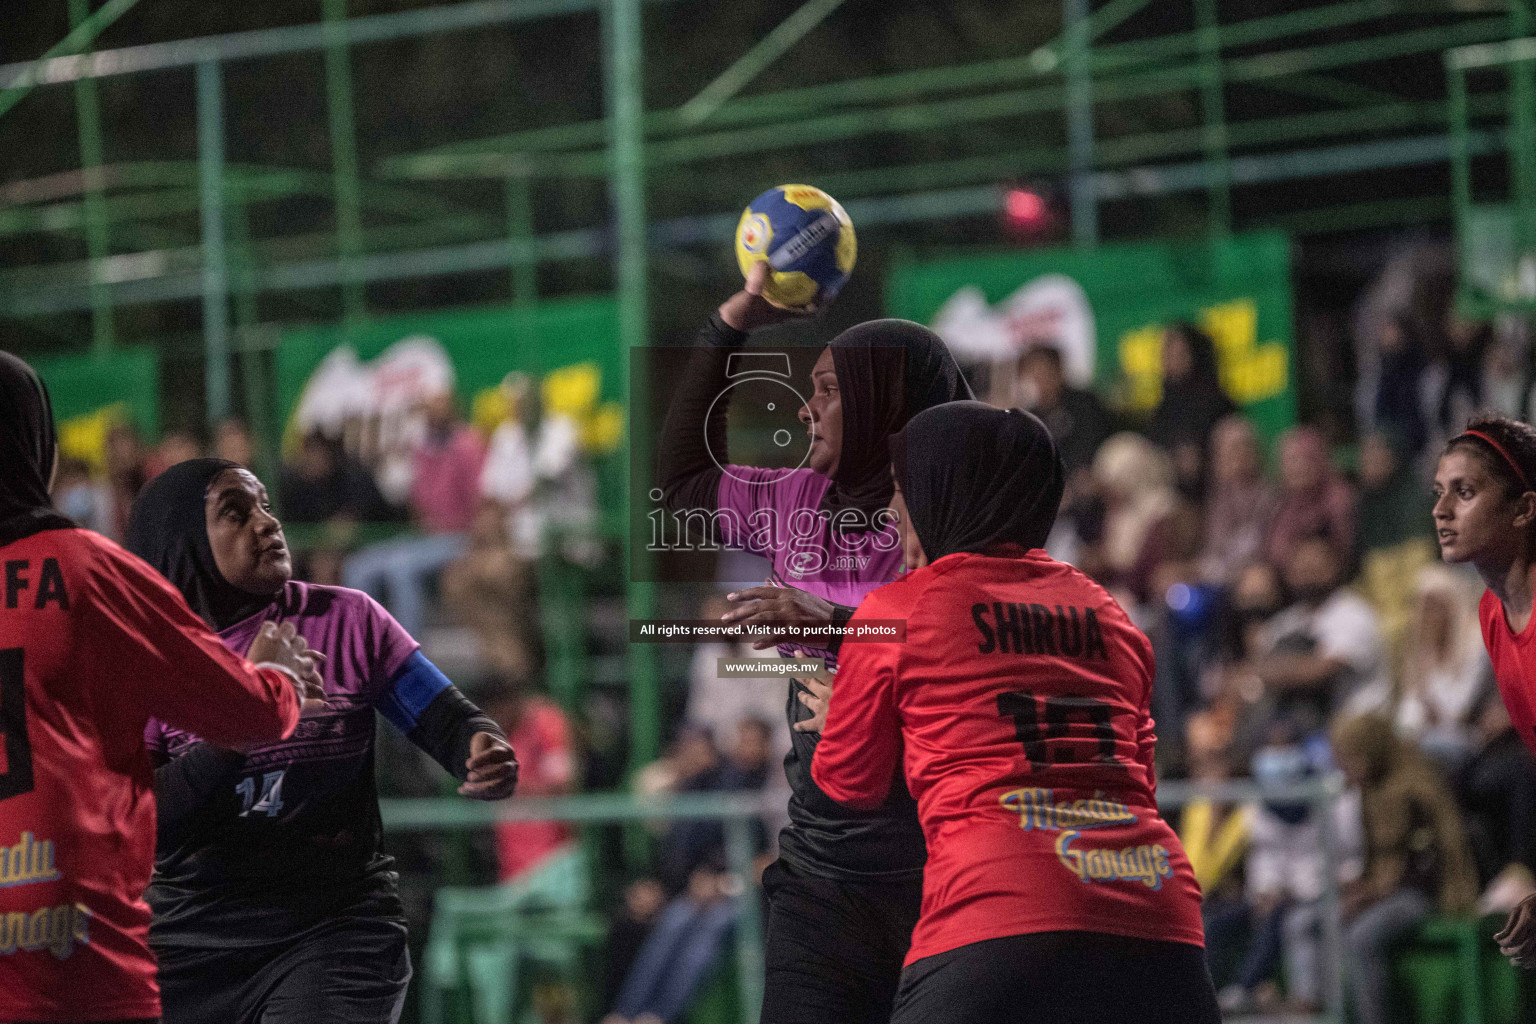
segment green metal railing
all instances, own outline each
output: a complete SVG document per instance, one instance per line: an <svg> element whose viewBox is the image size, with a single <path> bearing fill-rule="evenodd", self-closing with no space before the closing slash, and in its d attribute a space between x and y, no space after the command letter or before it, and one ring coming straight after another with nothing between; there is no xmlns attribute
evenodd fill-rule
<svg viewBox="0 0 1536 1024"><path fill-rule="evenodd" d="M727 869L741 884L737 924L734 932L736 970L743 1024L755 1024L762 999L763 963L760 897L754 880L752 822L763 817L776 817L783 809L779 798L755 794L717 793L648 798L625 794L592 794L566 797L519 798L496 805L449 798L380 800L385 830L392 832L461 830L486 828L501 822L560 821L575 824L634 824L657 819L718 819L724 824Z"/></svg>
<svg viewBox="0 0 1536 1024"><path fill-rule="evenodd" d="M631 823L661 819L714 819L724 822L728 871L742 882L735 939L735 955L743 1024L756 1024L762 996L763 939L759 892L754 880L751 822L760 817L777 817L782 810L781 798L759 794L711 793L646 798L623 792L560 797L516 798L496 805L450 798L380 800L382 818L386 832L455 831L487 828L501 822L559 821L577 824ZM1266 800L1309 804L1319 827L1324 876L1321 902L1323 963L1341 964L1342 932L1337 866L1341 857L1330 810L1342 791L1342 782L1337 776L1299 785L1260 788L1249 782L1210 784L1165 781L1157 788L1160 808L1178 809L1200 798L1224 805ZM1340 970L1325 971L1324 1012L1311 1018L1295 1017L1299 1024L1344 1024L1344 997Z"/></svg>
<svg viewBox="0 0 1536 1024"><path fill-rule="evenodd" d="M1409 132L1446 121L1443 106L1394 99L1389 92L1326 77L1330 71L1519 34L1528 3L1517 0L1508 18L1473 17L1341 42L1309 43L1320 31L1358 27L1404 12L1393 0L1356 0L1222 24L1217 0L1194 0L1195 30L1108 44L1099 41L1145 7L1147 0L1112 0L1093 11L1087 0L1064 0L1063 36L1006 59L863 78L741 98L740 89L838 8L836 0L808 1L694 97L672 109L644 112L627 92L641 77L610 74L609 118L454 144L381 162L374 174L421 179L491 176L505 181L509 200L506 224L479 229L486 239L421 247L421 231L364 228L360 213L374 187L356 154L350 54L354 46L556 17L601 12L607 65L639 69L640 31L611 33L630 0L487 0L347 19L344 0L322 0L320 23L77 54L132 1L114 0L85 20L44 60L0 67L0 112L33 88L74 82L79 100L83 169L100 162L85 86L98 78L318 51L324 58L332 166L328 190L337 211L335 231L311 240L308 258L284 261L267 239L251 240L249 265L231 278L236 260L220 254L219 217L207 216L203 242L184 257L155 245L134 267L108 253L108 241L130 242L165 231L153 222L192 201L190 195L113 196L107 175L87 186L79 220L58 229L86 232L89 259L81 266L48 266L49 287L33 290L25 274L0 277L0 316L31 317L91 308L95 346L112 345L114 305L203 297L211 361L229 362L229 298L252 316L254 292L337 287L348 322L366 314L366 283L501 267L512 268L516 295L530 295L530 265L615 253L604 226L537 236L525 211L538 179L551 175L618 176L620 133L610 121L633 107L645 145L628 159L642 187L611 189L617 220L620 195L643 196L644 169L889 133L911 133L1057 111L1065 116L1067 140L1033 150L828 175L827 184L843 194L882 197L873 224L972 216L996 210L994 191L956 187L1031 174L1066 174L1073 199L1075 239L1092 245L1107 171L1185 154L1199 156L1199 177L1153 173L1149 179L1208 191L1212 233L1230 230L1232 185L1276 180L1252 173L1240 183L1230 172L1236 147L1301 146L1324 138L1393 126ZM1094 108L1183 90L1198 95L1199 126L1108 139L1094 131ZM1242 82L1324 98L1342 108L1253 122L1230 122L1224 90ZM224 205L234 205L216 153L204 153L198 206L214 203L209 177L221 180ZM652 230L652 245L719 240L722 230L709 215L710 230ZM210 410L227 407L227 372L209 371ZM243 233L234 210L222 219L224 247ZM223 120L203 108L205 149ZM627 307L644 314L642 292L630 286ZM1408 136L1396 141L1408 150L1437 136ZM201 71L205 109L219 99ZM1519 117L1524 86L1518 80L1509 102ZM1296 38L1310 44L1253 53ZM1422 160L1441 161L1433 147L1418 146ZM282 198L282 192L244 198L244 202ZM1405 211L1430 207L1411 202L1392 207ZM1367 217L1391 211L1371 202Z"/></svg>
<svg viewBox="0 0 1536 1024"><path fill-rule="evenodd" d="M1445 53L1449 100L1448 107L1452 146L1452 194L1457 224L1460 279L1459 302L1470 311L1484 315L1505 310L1536 310L1536 37L1528 36L1501 42L1460 47ZM1508 252L1495 255L1480 251L1473 235L1476 218L1497 208L1479 203L1473 189L1472 160L1480 154L1474 122L1487 120L1490 114L1505 114L1507 144L1499 148L1508 155L1509 183L1507 204ZM1485 94L1471 95L1468 80L1472 73L1497 69L1504 72L1508 85L1506 105L1489 107ZM1526 33L1536 27L1529 4L1515 3L1511 10L1512 26ZM1474 287L1471 282L1486 280L1491 273L1502 278L1491 287ZM1491 267L1488 263L1508 261L1505 267Z"/></svg>

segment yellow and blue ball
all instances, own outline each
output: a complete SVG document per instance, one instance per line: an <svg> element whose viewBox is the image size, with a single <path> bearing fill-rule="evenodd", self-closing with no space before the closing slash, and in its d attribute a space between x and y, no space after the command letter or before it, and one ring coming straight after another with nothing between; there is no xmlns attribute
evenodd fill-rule
<svg viewBox="0 0 1536 1024"><path fill-rule="evenodd" d="M756 262L768 261L772 271L763 291L766 298L781 306L796 308L809 305L821 292L823 302L831 299L845 284L855 265L857 246L853 224L840 204L824 191L808 185L789 184L773 188L756 197L744 211L736 232L735 247L738 263L744 276Z"/></svg>

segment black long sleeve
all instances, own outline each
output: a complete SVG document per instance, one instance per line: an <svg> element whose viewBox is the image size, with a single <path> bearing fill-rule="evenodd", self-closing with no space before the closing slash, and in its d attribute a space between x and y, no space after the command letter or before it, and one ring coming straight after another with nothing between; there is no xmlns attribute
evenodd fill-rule
<svg viewBox="0 0 1536 1024"><path fill-rule="evenodd" d="M154 785L157 809L157 831L162 836L172 835L200 810L220 787L233 782L245 760L244 754L222 748L206 742L198 742L189 746L186 751L155 770Z"/></svg>
<svg viewBox="0 0 1536 1024"><path fill-rule="evenodd" d="M487 732L506 740L503 731L456 687L450 686L435 697L421 713L407 737L452 775L463 782L469 773L466 764L471 752L471 739L477 732Z"/></svg>
<svg viewBox="0 0 1536 1024"><path fill-rule="evenodd" d="M726 325L716 312L697 333L697 348L674 392L662 430L657 458L657 474L668 508L677 511L695 509L714 511L717 507L719 485L723 474L712 452L717 454L721 463L727 461L727 430L728 396L718 402L732 352L742 346L748 335Z"/></svg>

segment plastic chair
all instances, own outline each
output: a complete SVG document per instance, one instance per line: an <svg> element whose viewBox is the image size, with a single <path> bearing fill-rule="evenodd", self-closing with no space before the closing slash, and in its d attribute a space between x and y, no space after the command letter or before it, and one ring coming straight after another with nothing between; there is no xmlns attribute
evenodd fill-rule
<svg viewBox="0 0 1536 1024"><path fill-rule="evenodd" d="M1502 916L1482 918L1433 917L1423 924L1412 941L1395 957L1394 974L1411 1008L1411 1020L1419 1024L1518 1024L1523 1020L1520 972L1499 954L1490 937L1504 925Z"/></svg>
<svg viewBox="0 0 1536 1024"><path fill-rule="evenodd" d="M531 963L569 977L577 974L583 949L604 940L607 930L607 920L588 911L589 893L586 859L579 847L571 847L522 877L494 887L443 887L435 893L434 916L426 949L420 999L422 1024L444 1024L448 1017L444 1004L466 1005L468 1013L454 1015L473 1024L510 1024L522 994L520 982L524 967Z"/></svg>

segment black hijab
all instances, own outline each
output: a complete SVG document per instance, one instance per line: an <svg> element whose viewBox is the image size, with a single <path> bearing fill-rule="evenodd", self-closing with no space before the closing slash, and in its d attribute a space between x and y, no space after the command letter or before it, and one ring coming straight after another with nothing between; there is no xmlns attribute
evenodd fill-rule
<svg viewBox="0 0 1536 1024"><path fill-rule="evenodd" d="M10 543L43 530L70 527L73 523L54 511L48 489L56 458L57 440L50 399L45 386L29 365L14 355L0 351L0 544Z"/></svg>
<svg viewBox="0 0 1536 1024"><path fill-rule="evenodd" d="M1016 409L1000 410L973 400L942 405L917 414L890 442L892 464L901 486L912 524L929 562L959 551L978 552L1009 543L1029 549L1043 547L1055 521L1064 490L1064 470L1056 445L1043 423L1035 415Z"/></svg>
<svg viewBox="0 0 1536 1024"><path fill-rule="evenodd" d="M918 323L896 319L882 319L859 324L839 334L830 344L842 405L842 445L840 461L820 508L834 514L845 509L859 509L863 523L872 525L874 514L888 505L893 491L889 473L888 437L902 429L914 414L940 404L975 397L946 346L936 334Z"/></svg>
<svg viewBox="0 0 1536 1024"><path fill-rule="evenodd" d="M257 595L236 588L225 579L217 568L206 528L206 498L210 486L225 470L242 468L239 464L222 459L200 458L182 462L166 470L145 486L132 504L124 546L154 567L183 594L191 608L214 630L222 630L259 612L275 599L270 595Z"/></svg>

